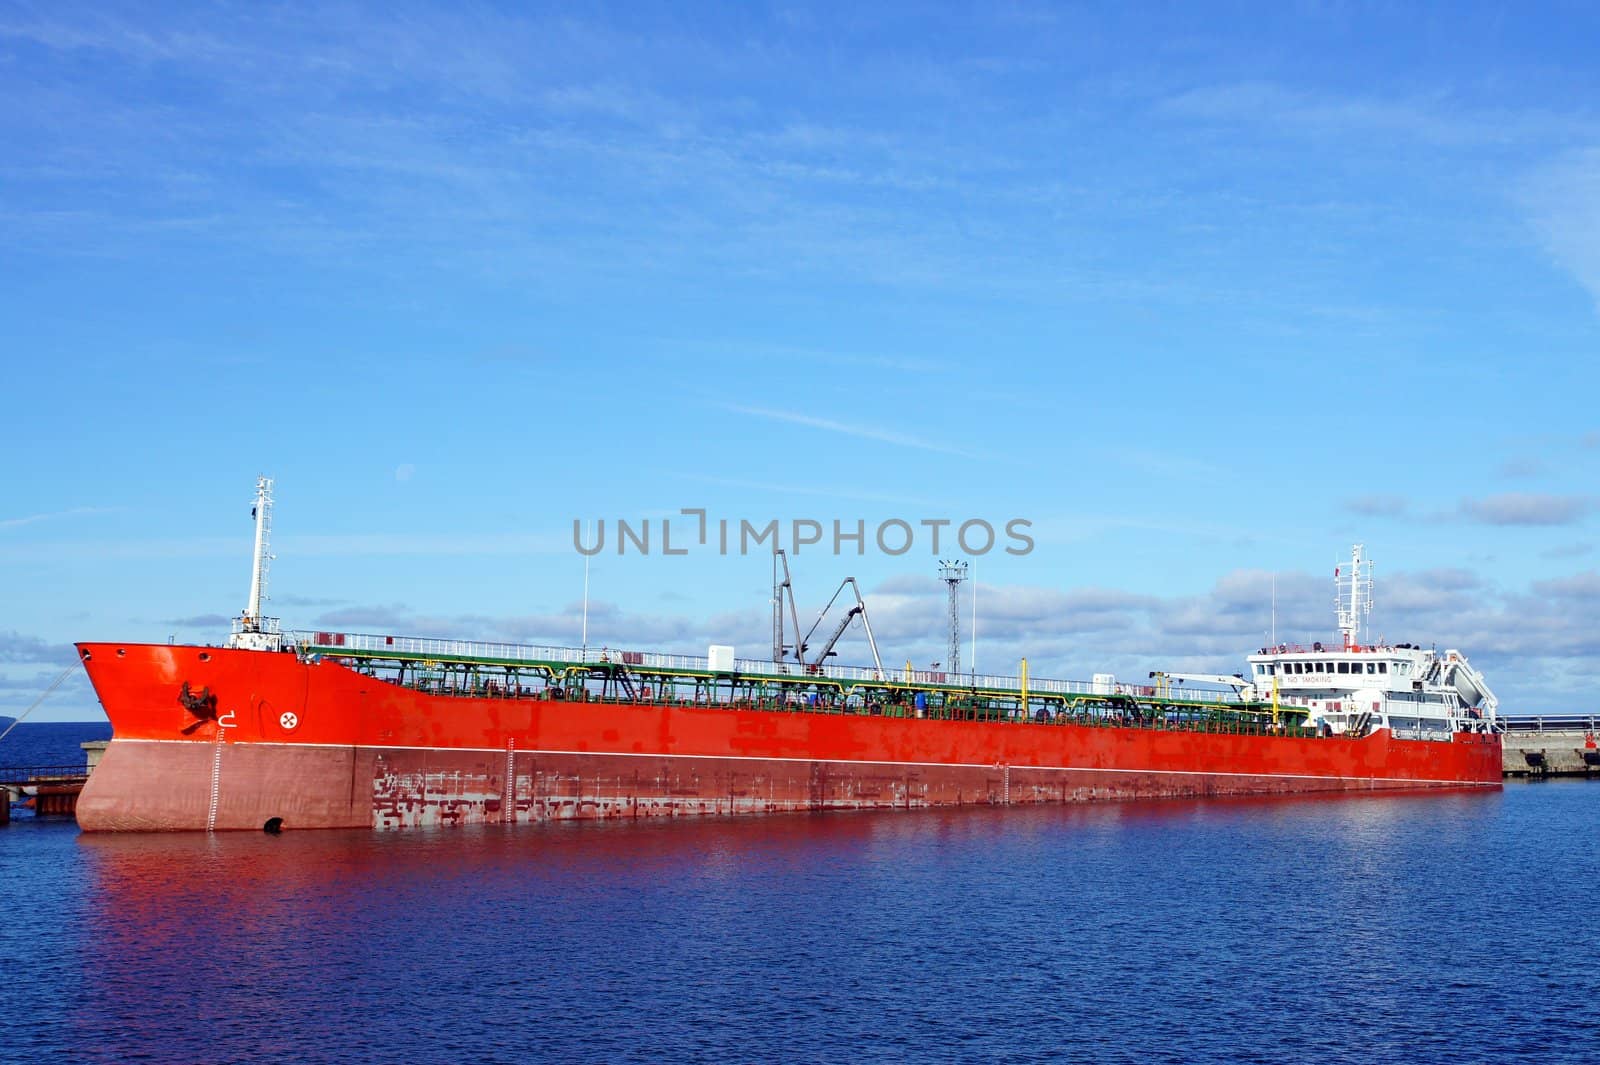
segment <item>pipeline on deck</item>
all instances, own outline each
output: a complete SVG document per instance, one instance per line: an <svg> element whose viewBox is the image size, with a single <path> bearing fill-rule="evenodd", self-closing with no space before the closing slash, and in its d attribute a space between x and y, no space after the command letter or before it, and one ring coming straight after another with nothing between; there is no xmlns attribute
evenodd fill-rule
<svg viewBox="0 0 1600 1065"><path fill-rule="evenodd" d="M1224 692L1192 691L1181 697L1154 687L979 675L963 685L942 674L735 660L732 669L713 669L709 658L639 652L491 644L351 634L296 634L292 647L303 656L334 660L385 682L436 695L482 698L534 698L584 702L641 703L835 714L863 714L948 720L1079 724L1312 736L1316 731L1298 726L1305 712Z"/></svg>

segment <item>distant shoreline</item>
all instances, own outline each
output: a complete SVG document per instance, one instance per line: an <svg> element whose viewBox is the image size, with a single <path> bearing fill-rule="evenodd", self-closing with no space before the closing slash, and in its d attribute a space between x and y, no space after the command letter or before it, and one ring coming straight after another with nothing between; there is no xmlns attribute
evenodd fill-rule
<svg viewBox="0 0 1600 1065"><path fill-rule="evenodd" d="M36 721L30 720L21 722L18 727L29 727L39 725L70 725L109 724L109 720L105 718L93 719L49 720ZM0 717L0 728L9 727L17 719L6 717Z"/></svg>

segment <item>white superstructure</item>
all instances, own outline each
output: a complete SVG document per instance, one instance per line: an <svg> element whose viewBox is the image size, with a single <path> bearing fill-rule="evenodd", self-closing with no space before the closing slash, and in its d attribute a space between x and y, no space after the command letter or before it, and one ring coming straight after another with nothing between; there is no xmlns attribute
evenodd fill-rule
<svg viewBox="0 0 1600 1065"><path fill-rule="evenodd" d="M1399 737L1447 740L1458 731L1487 731L1494 727L1498 703L1480 672L1457 650L1436 651L1411 644L1362 644L1361 633L1372 604L1371 563L1360 544L1354 546L1347 570L1343 564L1335 571L1337 620L1342 642L1307 646L1278 644L1248 656L1255 697L1275 700L1280 706L1306 712L1307 724L1334 733L1365 733L1377 728L1389 728Z"/></svg>

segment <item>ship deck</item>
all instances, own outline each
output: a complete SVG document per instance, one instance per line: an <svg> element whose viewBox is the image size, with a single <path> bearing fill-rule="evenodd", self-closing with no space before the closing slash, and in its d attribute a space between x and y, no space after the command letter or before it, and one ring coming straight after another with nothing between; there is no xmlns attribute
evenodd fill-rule
<svg viewBox="0 0 1600 1065"><path fill-rule="evenodd" d="M385 681L436 694L474 696L533 696L602 701L642 701L837 712L860 712L962 719L1114 721L1118 723L1165 720L1287 726L1305 712L1214 690L984 674L953 674L907 667L899 670L733 659L729 668L717 668L708 656L593 648L578 648L331 632L295 632L288 637L298 654L337 660Z"/></svg>

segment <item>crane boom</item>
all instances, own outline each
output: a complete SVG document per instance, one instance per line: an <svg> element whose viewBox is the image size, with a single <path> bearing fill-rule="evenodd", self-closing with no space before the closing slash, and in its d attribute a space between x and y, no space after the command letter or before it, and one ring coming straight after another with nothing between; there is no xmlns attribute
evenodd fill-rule
<svg viewBox="0 0 1600 1065"><path fill-rule="evenodd" d="M885 676L879 652L867 615L866 606L854 576L844 579L825 608L820 612L815 622L796 648L796 655L804 662L803 651L809 647L811 638L847 586L851 589L855 602L838 624L820 652L807 664L813 667L819 667L825 664L826 658L833 653L833 648L856 616L861 617L873 657L877 677L881 680Z"/></svg>
<svg viewBox="0 0 1600 1065"><path fill-rule="evenodd" d="M825 663L826 658L833 654L835 645L856 615L860 613L860 608L852 606L842 618L833 631L817 656L815 664L821 665Z"/></svg>

